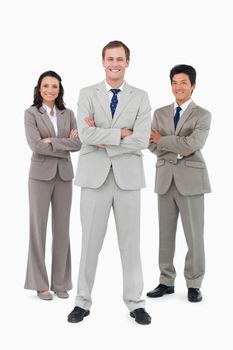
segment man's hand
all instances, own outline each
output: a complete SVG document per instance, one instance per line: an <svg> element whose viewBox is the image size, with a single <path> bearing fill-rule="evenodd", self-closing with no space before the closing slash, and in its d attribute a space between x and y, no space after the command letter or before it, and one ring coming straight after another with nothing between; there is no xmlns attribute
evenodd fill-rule
<svg viewBox="0 0 233 350"><path fill-rule="evenodd" d="M85 120L85 121L89 127L95 127L96 126L95 122L93 118L89 116L90 117L86 117Z"/></svg>
<svg viewBox="0 0 233 350"><path fill-rule="evenodd" d="M133 131L129 129L125 128L124 128L122 129L121 130L121 138L124 138L129 136L133 134Z"/></svg>
<svg viewBox="0 0 233 350"><path fill-rule="evenodd" d="M160 133L155 129L152 129L152 131L150 137L150 142L153 143L157 143L161 137Z"/></svg>
<svg viewBox="0 0 233 350"><path fill-rule="evenodd" d="M89 127L95 127L96 125L94 119L91 117L87 117L86 116L85 121ZM102 149L106 148L106 145L102 144L98 144L100 145L95 145L99 148L104 148Z"/></svg>
<svg viewBox="0 0 233 350"><path fill-rule="evenodd" d="M70 131L69 138L74 139L78 136L78 130L77 129L73 129Z"/></svg>

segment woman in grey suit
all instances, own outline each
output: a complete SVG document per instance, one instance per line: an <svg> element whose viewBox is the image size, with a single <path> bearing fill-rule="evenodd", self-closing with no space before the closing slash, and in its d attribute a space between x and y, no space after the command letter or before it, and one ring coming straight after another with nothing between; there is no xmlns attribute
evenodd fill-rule
<svg viewBox="0 0 233 350"><path fill-rule="evenodd" d="M73 112L65 107L63 99L64 91L59 74L48 70L41 75L35 88L33 105L25 111L25 130L28 143L33 153L32 154L29 178L30 235L29 248L25 288L35 290L39 298L45 300L51 300L53 297L49 290L49 282L46 269L45 256L46 230L50 203L52 210L52 265L50 289L60 298L68 298L68 290L72 289L71 274L71 261L69 235L69 224L72 195L72 188L73 170L69 151L78 151L81 145L78 136L76 122Z"/></svg>

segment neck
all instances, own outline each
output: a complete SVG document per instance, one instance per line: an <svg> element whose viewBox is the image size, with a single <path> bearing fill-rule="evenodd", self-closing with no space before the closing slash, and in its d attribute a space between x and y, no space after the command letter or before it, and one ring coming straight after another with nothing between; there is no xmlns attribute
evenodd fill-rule
<svg viewBox="0 0 233 350"><path fill-rule="evenodd" d="M176 102L179 106L185 103L191 99L192 98L189 98L185 100L176 100Z"/></svg>
<svg viewBox="0 0 233 350"><path fill-rule="evenodd" d="M50 108L53 109L55 105L55 104L56 103L52 102L47 101L49 102L45 101L47 102L43 101L43 105L44 104Z"/></svg>
<svg viewBox="0 0 233 350"><path fill-rule="evenodd" d="M124 80L125 79L117 80L112 80L106 79L107 82L110 86L114 88L118 88L123 84Z"/></svg>

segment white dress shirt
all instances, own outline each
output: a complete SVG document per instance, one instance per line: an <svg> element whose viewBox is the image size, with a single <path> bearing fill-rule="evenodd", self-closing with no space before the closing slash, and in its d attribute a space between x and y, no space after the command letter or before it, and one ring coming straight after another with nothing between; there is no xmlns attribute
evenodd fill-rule
<svg viewBox="0 0 233 350"><path fill-rule="evenodd" d="M110 89L114 89L113 87L108 84L106 80L105 81L106 89L108 93L109 100L111 103L111 101L113 94L110 90ZM117 88L121 90L117 95L118 99L118 102L120 97L121 91L122 91L125 84L125 80L122 85L119 87Z"/></svg>
<svg viewBox="0 0 233 350"><path fill-rule="evenodd" d="M58 133L57 122L57 117L56 108L54 105L53 112L55 114L51 115L51 112L52 108L51 108L45 104L43 104L43 106L47 113L51 121L54 128L55 133L56 137Z"/></svg>
<svg viewBox="0 0 233 350"><path fill-rule="evenodd" d="M192 99L189 99L189 100L182 104L182 105L178 105L176 101L174 103L174 114L175 116L176 108L179 106L181 107L180 115L180 119L183 113L187 108L188 106L192 101Z"/></svg>

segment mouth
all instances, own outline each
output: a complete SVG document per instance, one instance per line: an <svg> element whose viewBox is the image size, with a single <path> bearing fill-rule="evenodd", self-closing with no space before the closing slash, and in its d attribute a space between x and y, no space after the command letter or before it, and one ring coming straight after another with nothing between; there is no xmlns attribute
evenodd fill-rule
<svg viewBox="0 0 233 350"><path fill-rule="evenodd" d="M111 72L116 73L120 72L120 69L110 69Z"/></svg>

